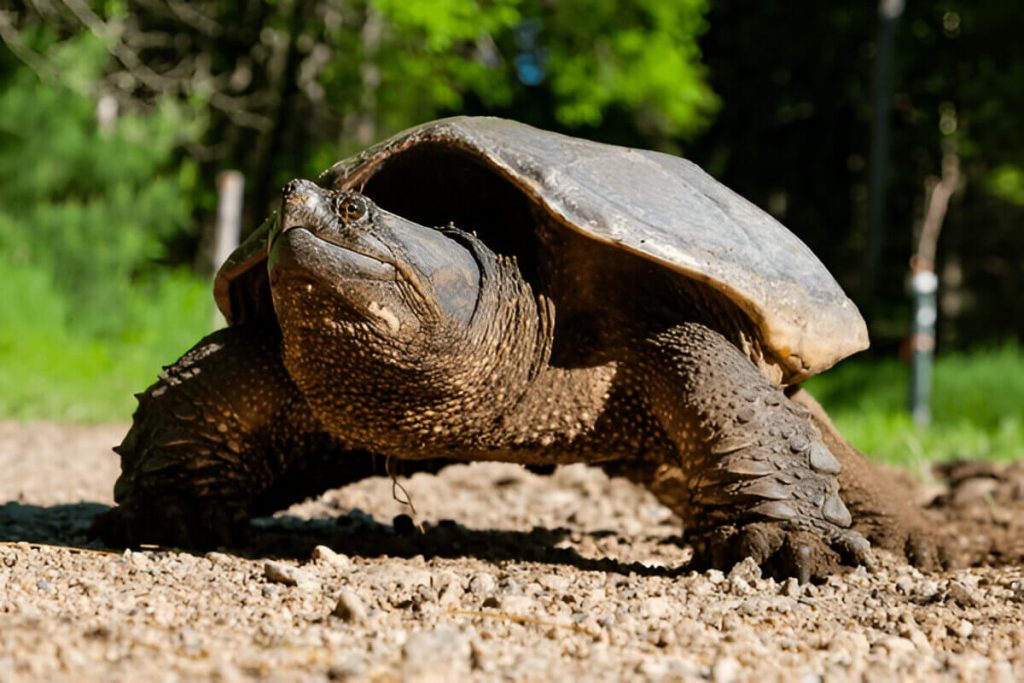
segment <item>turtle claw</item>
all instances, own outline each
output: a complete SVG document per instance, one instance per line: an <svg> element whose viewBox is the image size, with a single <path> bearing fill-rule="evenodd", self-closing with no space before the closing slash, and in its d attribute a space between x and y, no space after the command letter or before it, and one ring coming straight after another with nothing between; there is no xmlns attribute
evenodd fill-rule
<svg viewBox="0 0 1024 683"><path fill-rule="evenodd" d="M870 569L876 565L869 542L856 531L842 529L831 535L821 535L816 531L794 529L783 523L771 521L759 521L741 525L723 525L697 535L692 541L694 551L693 568L700 570L713 568L726 571L749 556L761 567L764 573L778 580L794 577L801 583L823 578L838 571L844 566L864 565Z"/></svg>

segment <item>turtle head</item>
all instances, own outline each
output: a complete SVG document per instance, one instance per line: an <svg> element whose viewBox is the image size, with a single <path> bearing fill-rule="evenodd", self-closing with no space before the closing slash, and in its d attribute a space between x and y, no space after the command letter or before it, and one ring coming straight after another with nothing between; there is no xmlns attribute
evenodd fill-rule
<svg viewBox="0 0 1024 683"><path fill-rule="evenodd" d="M310 331L320 328L328 335L348 331L405 344L420 336L436 334L437 328L469 326L479 295L480 272L472 252L443 231L425 227L379 208L367 197L355 191L333 191L306 180L293 180L285 186L275 228L271 233L268 264L272 296L279 321L287 338L291 325Z"/></svg>
<svg viewBox="0 0 1024 683"><path fill-rule="evenodd" d="M476 237L453 228L430 229L381 208L360 192L327 189L300 179L287 184L270 238L268 272L273 305L282 338L282 356L285 368L324 427L356 442L398 449L493 424L493 414L510 406L547 359L550 306L540 307L527 282L521 278L513 260L495 254ZM446 416L458 430L436 432L438 416Z"/></svg>

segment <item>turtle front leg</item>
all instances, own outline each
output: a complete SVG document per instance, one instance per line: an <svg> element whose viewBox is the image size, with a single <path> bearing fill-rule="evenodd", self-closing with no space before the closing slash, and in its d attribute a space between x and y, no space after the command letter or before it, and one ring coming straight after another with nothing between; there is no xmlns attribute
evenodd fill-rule
<svg viewBox="0 0 1024 683"><path fill-rule="evenodd" d="M796 575L804 579L833 572L840 563L866 563L869 559L869 543L851 528L852 519L839 494L840 464L825 445L804 408L788 400L780 388L768 381L748 358L720 334L699 323L683 323L646 340L638 354L649 406L678 450L678 462L663 465L647 479L652 491L683 518L688 535L693 541L698 565L725 568L749 555L775 575Z"/></svg>
<svg viewBox="0 0 1024 683"><path fill-rule="evenodd" d="M92 530L113 546L152 543L190 547L211 547L233 543L252 515L279 509L294 501L367 474L367 454L347 453L341 444L322 431L282 365L278 330L272 326L247 325L220 330L206 337L160 375L160 379L140 395L132 427L116 451L121 455L122 471L113 491L119 505L95 520Z"/></svg>

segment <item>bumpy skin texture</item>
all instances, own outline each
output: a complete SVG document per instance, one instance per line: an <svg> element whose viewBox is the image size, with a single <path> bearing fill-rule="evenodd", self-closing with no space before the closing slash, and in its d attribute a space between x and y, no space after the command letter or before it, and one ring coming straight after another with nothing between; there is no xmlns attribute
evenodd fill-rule
<svg viewBox="0 0 1024 683"><path fill-rule="evenodd" d="M890 551L922 569L933 570L950 566L953 551L931 530L942 524L941 520L928 518L928 512L915 501L913 483L906 480L908 475L893 471L885 471L846 441L832 423L826 412L808 392L797 388L791 394L792 402L807 409L811 422L821 431L824 442L837 457L842 465L839 481L842 492L854 518L854 528L870 541L873 546Z"/></svg>
<svg viewBox="0 0 1024 683"><path fill-rule="evenodd" d="M677 447L681 484L654 491L683 518L685 525L693 531L698 564L725 568L749 555L778 574L794 574L804 577L827 572L841 561L869 563L867 540L851 529L852 518L839 495L840 464L825 445L818 430L807 420L807 412L787 399L783 392L764 378L750 361L720 334L700 324L687 323L657 335L640 345L642 361L650 373L646 383L651 408Z"/></svg>
<svg viewBox="0 0 1024 683"><path fill-rule="evenodd" d="M384 459L364 451L349 450L319 425L280 362L280 334L274 325L252 324L220 330L203 339L174 364L165 368L157 382L140 395L132 427L116 451L121 455L122 473L115 486L115 499L119 505L95 520L93 530L115 546L144 542L186 547L209 548L240 542L250 517L273 512L325 490L375 475L435 471L449 463L441 460L386 463Z"/></svg>
<svg viewBox="0 0 1024 683"><path fill-rule="evenodd" d="M840 497L839 464L808 409L790 400L759 369L756 336L715 294L664 279L644 262L610 258L587 241L541 244L541 264L553 263L541 280L528 282L514 259L494 253L478 237L454 229L432 230L380 209L358 193L328 191L298 180L287 186L277 229L269 247L269 281L275 315L239 324L203 339L141 396L133 427L119 448L123 472L114 490L119 506L97 522L97 530L113 543L151 542L204 547L235 541L249 517L344 483L384 471L384 461L402 462L390 472L432 471L453 461L499 460L540 467L584 461L644 484L682 517L699 565L724 567L749 555L775 575L822 576L842 564L869 563L868 546ZM554 266L556 254L568 258L557 263L593 263L584 270Z"/></svg>

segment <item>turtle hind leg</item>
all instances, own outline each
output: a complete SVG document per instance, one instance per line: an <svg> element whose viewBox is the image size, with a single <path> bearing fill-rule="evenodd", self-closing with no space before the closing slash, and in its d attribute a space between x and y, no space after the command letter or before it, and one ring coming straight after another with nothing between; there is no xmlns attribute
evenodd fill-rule
<svg viewBox="0 0 1024 683"><path fill-rule="evenodd" d="M780 389L766 379L748 358L720 334L699 323L683 323L656 335L642 343L637 357L649 407L676 448L677 461L661 468L661 475L650 482L652 491L683 518L699 566L725 567L751 556L771 574L807 578L824 576L842 565L870 562L869 543L851 527L851 516L839 495L840 464L826 446L806 409L789 401Z"/></svg>

